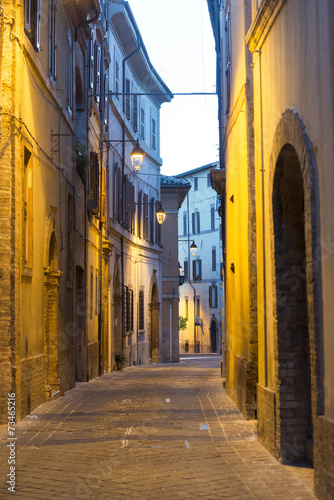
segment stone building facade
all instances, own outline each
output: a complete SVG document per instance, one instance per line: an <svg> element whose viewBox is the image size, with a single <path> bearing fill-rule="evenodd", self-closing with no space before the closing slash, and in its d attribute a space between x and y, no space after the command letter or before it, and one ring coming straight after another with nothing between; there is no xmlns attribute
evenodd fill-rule
<svg viewBox="0 0 334 500"><path fill-rule="evenodd" d="M162 205L166 213L166 219L161 229L161 241L164 250L162 256L162 327L161 360L163 362L179 361L179 304L180 298L179 287L183 281L180 282L179 263L178 233L177 231L179 210L191 186L191 184L185 180L170 176L161 176L161 199Z"/></svg>
<svg viewBox="0 0 334 500"><path fill-rule="evenodd" d="M114 4L98 0L40 2L35 0L2 2L0 8L0 132L1 178L0 255L1 259L0 288L3 299L0 317L1 346L0 359L2 382L0 393L0 421L6 420L7 394L16 393L16 418L21 419L42 402L58 396L75 386L76 381L86 381L114 368L115 352L121 352L132 362L147 362L158 355L152 344L152 337L158 345L161 328L161 248L154 212L160 197L159 112L161 103L171 101L172 95L151 64L128 3ZM128 168L129 156L137 138L147 154L141 173L136 175ZM137 103L137 126L131 128L127 115L135 116L135 94L146 94L155 90L160 97L139 96ZM138 41L138 53L127 63ZM137 329L140 314L144 321L141 331ZM137 338L142 342L142 353L137 350ZM140 117L142 107L147 114Z"/></svg>
<svg viewBox="0 0 334 500"><path fill-rule="evenodd" d="M220 218L218 214L219 198L211 186L210 171L218 168L218 161L177 175L176 179L183 179L191 183L191 187L179 211L178 229L179 235L179 259L184 275L184 284L180 288L180 315L188 320L186 329L180 331L180 352L217 353L222 351L223 315L223 288L221 279L222 265L222 230ZM193 241L197 247L196 256L192 256L189 249Z"/></svg>
<svg viewBox="0 0 334 500"><path fill-rule="evenodd" d="M305 460L314 465L315 492L319 499L330 499L334 490L332 437L334 427L332 341L333 304L332 281L334 266L332 247L333 231L332 165L333 150L332 131L334 126L332 72L334 46L330 28L334 15L334 7L330 1L255 0L236 3L228 0L223 2L208 1L216 43L221 93L221 138L226 175L226 181L211 174L216 190L225 194L226 246L226 284L227 320L226 389L247 417L257 417L259 439L281 462L290 463Z"/></svg>

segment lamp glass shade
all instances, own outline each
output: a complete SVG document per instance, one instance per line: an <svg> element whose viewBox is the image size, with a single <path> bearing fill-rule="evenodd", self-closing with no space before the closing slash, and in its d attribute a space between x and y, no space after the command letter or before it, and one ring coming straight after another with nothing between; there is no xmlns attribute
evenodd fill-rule
<svg viewBox="0 0 334 500"><path fill-rule="evenodd" d="M194 239L190 247L190 251L193 257L196 255L197 250L197 246L194 241Z"/></svg>
<svg viewBox="0 0 334 500"><path fill-rule="evenodd" d="M160 225L164 222L166 217L166 213L164 211L162 207L160 207L156 212L156 214L157 220Z"/></svg>
<svg viewBox="0 0 334 500"><path fill-rule="evenodd" d="M133 169L137 172L139 171L142 165L143 161L143 159L146 153L144 151L139 145L138 140L137 140L136 144L131 153L130 153Z"/></svg>

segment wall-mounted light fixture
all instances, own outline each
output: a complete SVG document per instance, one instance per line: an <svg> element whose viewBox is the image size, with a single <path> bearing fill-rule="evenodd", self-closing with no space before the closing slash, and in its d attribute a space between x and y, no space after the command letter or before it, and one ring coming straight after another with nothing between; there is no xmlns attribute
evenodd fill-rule
<svg viewBox="0 0 334 500"><path fill-rule="evenodd" d="M157 205L157 208L155 212L157 219L157 221L161 226L165 220L166 216L166 212L164 211L160 201L159 200L155 201L155 205ZM151 204L150 203L138 202L134 204L136 205L134 206L151 206Z"/></svg>
<svg viewBox="0 0 334 500"><path fill-rule="evenodd" d="M194 239L190 247L190 251L192 256L195 257L197 250L197 246L194 241Z"/></svg>
<svg viewBox="0 0 334 500"><path fill-rule="evenodd" d="M135 146L130 154L132 163L132 165L135 171L138 172L142 166L144 156L146 155L145 151L139 146L138 138L135 145ZM160 224L164 221L160 222L158 218L158 221Z"/></svg>

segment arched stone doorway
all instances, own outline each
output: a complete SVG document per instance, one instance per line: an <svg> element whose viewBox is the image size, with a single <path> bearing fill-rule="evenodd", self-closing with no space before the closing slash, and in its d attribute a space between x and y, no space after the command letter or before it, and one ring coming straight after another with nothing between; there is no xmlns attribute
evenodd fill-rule
<svg viewBox="0 0 334 500"><path fill-rule="evenodd" d="M154 272L154 274L151 282L150 291L149 316L149 338L150 360L154 363L160 361L159 352L159 326L160 322L159 311L160 304L158 300L159 299L158 290L158 285L156 277Z"/></svg>
<svg viewBox="0 0 334 500"><path fill-rule="evenodd" d="M320 328L321 302L321 264L316 254L319 227L317 218L316 167L312 145L299 116L294 110L286 110L277 129L272 155L270 172L272 189L272 260L274 264L272 282L274 295L273 314L275 370L276 381L274 417L275 427L275 451L284 464L306 460L312 462L313 448L313 431L316 418L323 410L322 354Z"/></svg>
<svg viewBox="0 0 334 500"><path fill-rule="evenodd" d="M77 381L87 381L87 370L85 366L85 358L86 360L85 351L86 347L85 328L85 314L86 310L85 305L85 289L84 270L78 266L76 268L76 295L75 299L76 317L75 344L75 358L76 362L75 367L75 375Z"/></svg>
<svg viewBox="0 0 334 500"><path fill-rule="evenodd" d="M46 366L46 391L50 397L52 390L57 392L60 388L58 357L58 300L59 280L62 274L58 269L58 251L55 230L52 230L49 242L47 256L47 265L44 269L45 287L45 336L44 340L45 344ZM54 220L55 212L51 216ZM51 230L55 220L50 227Z"/></svg>
<svg viewBox="0 0 334 500"><path fill-rule="evenodd" d="M215 319L216 318L212 318L210 325L210 352L213 353L217 353L217 335L218 331L217 327L217 323Z"/></svg>
<svg viewBox="0 0 334 500"><path fill-rule="evenodd" d="M313 429L311 411L310 365L308 311L306 281L306 266L304 195L302 176L298 158L295 149L290 145L285 145L281 151L276 166L273 193L273 216L275 240L277 336L280 428L281 436L281 456L283 461L307 459L307 443L313 441Z"/></svg>
<svg viewBox="0 0 334 500"><path fill-rule="evenodd" d="M122 353L122 293L121 276L119 267L118 258L115 264L114 274L113 291L113 314L114 322L113 320L114 340L114 353Z"/></svg>

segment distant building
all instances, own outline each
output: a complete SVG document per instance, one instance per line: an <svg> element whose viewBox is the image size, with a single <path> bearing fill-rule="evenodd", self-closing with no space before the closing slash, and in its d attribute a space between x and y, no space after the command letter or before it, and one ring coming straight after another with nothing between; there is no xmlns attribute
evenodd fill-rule
<svg viewBox="0 0 334 500"><path fill-rule="evenodd" d="M171 101L172 94L155 70L150 61L140 33L128 3L109 3L108 8L110 27L108 34L108 45L111 56L108 87L110 93L109 100L108 132L105 144L105 150L108 160L106 235L112 249L109 261L111 277L109 297L113 304L110 327L113 344L110 352L113 360L116 353L125 355L129 364L143 364L159 361L160 357L162 282L162 272L161 261L163 248L161 244L161 228L157 222L156 211L160 205L160 169L162 162L160 155L160 108L162 104ZM140 170L137 174L131 164L130 154L137 140L140 146L146 153Z"/></svg>
<svg viewBox="0 0 334 500"><path fill-rule="evenodd" d="M218 162L176 175L176 179L183 179L191 183L191 188L179 211L179 259L184 275L184 283L180 288L180 315L188 320L186 330L180 330L180 352L219 353L222 349L223 313L223 290L221 278L222 266L221 220L218 214L219 198L211 186L210 171L218 168ZM197 247L196 255L192 257L189 246L194 242Z"/></svg>
<svg viewBox="0 0 334 500"><path fill-rule="evenodd" d="M160 359L162 362L175 361L179 361L179 287L180 281L178 263L179 265L178 246L178 212L191 186L187 181L163 175L161 178L161 200L163 208L166 213L166 219L161 229L161 242L163 246L162 263L162 331L160 349Z"/></svg>

